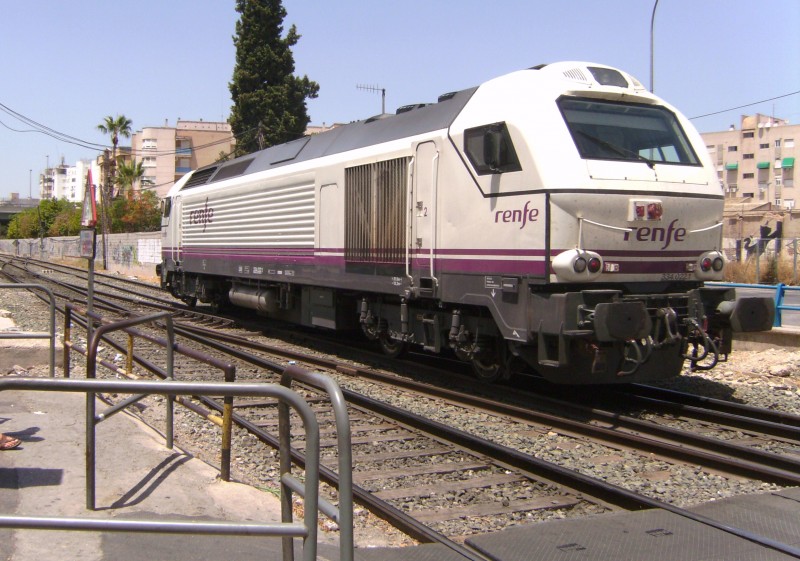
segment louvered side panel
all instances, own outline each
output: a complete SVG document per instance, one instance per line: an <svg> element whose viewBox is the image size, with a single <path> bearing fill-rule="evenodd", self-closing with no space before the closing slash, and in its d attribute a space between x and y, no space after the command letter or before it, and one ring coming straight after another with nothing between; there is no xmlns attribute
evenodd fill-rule
<svg viewBox="0 0 800 561"><path fill-rule="evenodd" d="M371 165L365 165L345 169L345 258L350 261L367 261L370 243L370 231L372 227L371 212L372 201L371 192Z"/></svg>
<svg viewBox="0 0 800 561"><path fill-rule="evenodd" d="M405 257L404 248L405 238L404 234L406 199L406 183L408 160L403 158L384 162L378 163L378 188L380 201L378 219L379 230L375 245L378 249L376 260L380 262L393 263L402 263Z"/></svg>
<svg viewBox="0 0 800 561"><path fill-rule="evenodd" d="M405 240L404 230L407 194L406 189L408 158L400 158L346 169L345 181L346 216L345 233L345 256L348 261L374 263L403 263L405 256L404 248Z"/></svg>
<svg viewBox="0 0 800 561"><path fill-rule="evenodd" d="M228 247L280 247L313 248L315 227L315 195L313 182L299 185L264 187L235 194L217 193L214 197L185 203L183 207L183 240L185 246Z"/></svg>

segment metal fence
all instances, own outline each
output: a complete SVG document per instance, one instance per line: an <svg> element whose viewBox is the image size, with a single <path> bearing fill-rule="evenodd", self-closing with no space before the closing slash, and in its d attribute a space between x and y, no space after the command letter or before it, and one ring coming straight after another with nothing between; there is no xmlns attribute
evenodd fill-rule
<svg viewBox="0 0 800 561"><path fill-rule="evenodd" d="M337 384L327 376L292 367L285 370L280 384L250 383L233 383L232 376L226 375L226 383L176 382L173 373L173 353L181 348L175 341L170 315L165 313L113 322L105 322L95 314L87 314L87 324L96 320L102 325L92 331L85 350L69 341L70 324L75 308L68 304L65 315L65 376L69 373L70 351L78 351L87 357L87 380L14 378L0 379L0 392L7 390L70 392L84 393L86 397L85 418L86 510L95 510L96 426L127 406L151 394L166 395L166 446L172 449L173 400L179 401L178 396L223 396L227 405L223 430L228 432L228 459L230 454L230 421L233 396L275 398L279 405L279 440L281 511L281 523L175 521L117 520L0 515L0 528L128 532L242 536L270 536L283 538L283 560L292 561L294 557L293 539L303 539L302 557L306 561L316 560L319 513L327 515L340 526L340 558L344 561L353 560L352 452L346 403ZM167 379L163 381L96 380L95 374L98 364L117 370L114 366L98 359L98 344L108 332L120 331L141 336L132 327L162 319L166 323L167 339L148 337L153 342L163 344L167 351ZM339 458L339 508L320 496L320 430L315 413L304 399L290 387L294 381L322 388L329 395L336 420ZM298 458L291 444L290 410L298 415L304 427L305 453ZM98 414L95 410L95 395L100 392L132 396ZM300 495L304 501L302 521L294 522L292 494ZM51 341L55 335L52 293L51 298ZM304 468L297 476L292 473L294 463ZM28 285L10 285L25 289ZM223 436L223 456L226 449Z"/></svg>
<svg viewBox="0 0 800 561"><path fill-rule="evenodd" d="M0 528L98 531L246 536L278 536L286 539L303 538L303 560L316 561L319 487L319 426L313 410L296 392L278 384L251 384L102 380L8 378L0 380L0 391L11 390L77 392L89 395L97 393L180 395L190 396L205 395L272 397L294 409L303 421L305 432L305 479L291 482L292 488L303 487L305 499L302 522L293 522L292 508L282 514L284 522L268 524L245 522L196 522L152 520L117 520L90 518L69 518L30 516L0 516ZM294 476L284 473L282 477L282 492L291 495L292 489L286 483ZM289 448L280 450L280 457L289 456Z"/></svg>
<svg viewBox="0 0 800 561"><path fill-rule="evenodd" d="M768 238L746 237L744 238L725 238L723 242L724 252L729 261L741 263L746 267L744 273L748 278L736 279L740 282L753 282L757 284L765 281L764 275L773 277L769 281L779 282L779 270L782 272L789 268L788 278L782 280L797 285L800 274L798 259L798 252L800 252L800 238Z"/></svg>

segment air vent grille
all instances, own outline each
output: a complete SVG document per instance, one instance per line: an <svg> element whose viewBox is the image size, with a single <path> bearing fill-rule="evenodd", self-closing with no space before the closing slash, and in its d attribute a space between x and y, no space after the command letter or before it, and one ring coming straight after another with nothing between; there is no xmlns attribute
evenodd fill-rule
<svg viewBox="0 0 800 561"><path fill-rule="evenodd" d="M580 81L585 82L589 82L580 68L575 68L564 72L564 76L572 80Z"/></svg>
<svg viewBox="0 0 800 561"><path fill-rule="evenodd" d="M206 184L211 175L216 171L218 166L207 168L195 171L191 178L188 180L181 190L185 190Z"/></svg>

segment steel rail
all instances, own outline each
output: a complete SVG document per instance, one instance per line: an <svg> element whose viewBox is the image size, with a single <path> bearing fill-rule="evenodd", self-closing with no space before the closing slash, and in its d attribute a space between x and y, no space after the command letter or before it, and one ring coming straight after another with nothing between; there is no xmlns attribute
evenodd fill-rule
<svg viewBox="0 0 800 561"><path fill-rule="evenodd" d="M631 392L638 396L647 397L683 405L700 407L707 409L740 416L778 425L800 428L800 415L754 407L749 405L703 396L691 394L675 390L640 384L631 384Z"/></svg>
<svg viewBox="0 0 800 561"><path fill-rule="evenodd" d="M567 418L563 413L558 415L502 403L478 396L419 382L405 378L356 368L358 375L453 401L465 405L482 408L496 414L513 416L527 422L550 425L598 439L628 445L690 463L698 463L730 473L790 486L800 485L800 460L750 448L598 409L581 407L565 401L548 398L547 405L562 412L570 411L582 419L589 415L610 425L606 427ZM227 353L226 346L207 339L217 336L208 330L204 336L181 331L182 335ZM275 348L246 340L236 341L236 336L222 335L223 340L272 353ZM342 373L354 369L331 361L310 357L310 362L336 368ZM236 357L249 362L252 355L233 349ZM301 353L291 353L298 360L307 360ZM270 365L274 369L280 366L266 360L262 366ZM618 430L621 426L638 434ZM689 443L692 447L684 447L681 443ZM666 442L651 437L671 440Z"/></svg>
<svg viewBox="0 0 800 561"><path fill-rule="evenodd" d="M634 499L651 508L661 508L675 513L698 522L711 526L754 542L791 555L800 558L800 550L792 546L775 541L719 522L684 510L666 503L622 489L621 490L623 495L627 494L635 496ZM349 392L345 393L352 398L356 397ZM354 487L354 494L360 496L356 490ZM469 434L468 438L477 438ZM469 555L475 555L471 551ZM591 479L587 476L584 477Z"/></svg>

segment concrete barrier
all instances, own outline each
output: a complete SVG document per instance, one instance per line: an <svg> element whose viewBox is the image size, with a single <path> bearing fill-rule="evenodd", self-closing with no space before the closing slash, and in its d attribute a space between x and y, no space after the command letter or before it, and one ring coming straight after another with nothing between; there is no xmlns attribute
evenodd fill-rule
<svg viewBox="0 0 800 561"><path fill-rule="evenodd" d="M765 332L742 332L734 333L734 340L733 347L734 351L739 350L745 350L762 351L777 347L781 348L794 349L800 348L800 328L791 328L779 327Z"/></svg>
<svg viewBox="0 0 800 561"><path fill-rule="evenodd" d="M155 266L161 259L161 247L162 233L152 232L121 234L112 234L108 236L108 243L104 244L102 235L97 236L95 267L98 272L114 273L146 279L156 279ZM80 256L80 240L78 236L66 236L37 239L0 240L0 253L22 257L29 257L47 261L64 262L78 266L86 266L87 259ZM103 250L108 247L104 268Z"/></svg>

